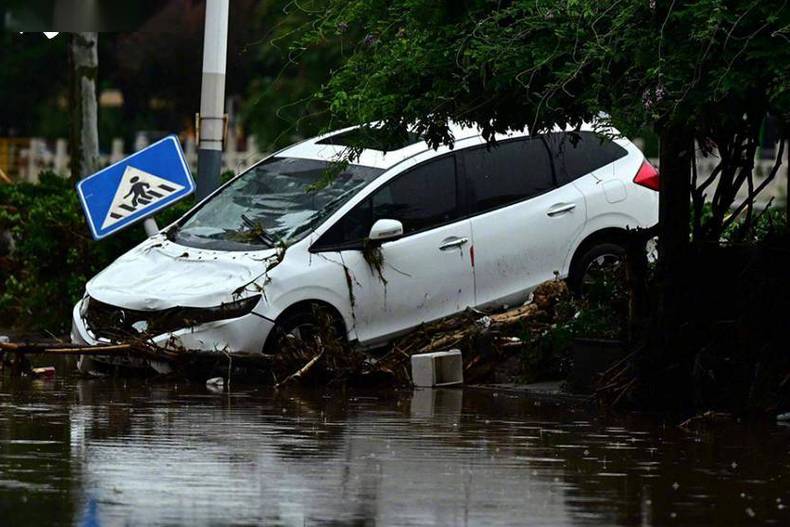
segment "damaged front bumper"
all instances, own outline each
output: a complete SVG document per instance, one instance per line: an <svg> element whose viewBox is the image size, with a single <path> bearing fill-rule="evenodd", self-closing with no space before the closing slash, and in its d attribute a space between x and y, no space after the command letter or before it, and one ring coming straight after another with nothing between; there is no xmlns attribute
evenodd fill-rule
<svg viewBox="0 0 790 527"><path fill-rule="evenodd" d="M218 320L163 333L150 339L154 345L166 350L193 350L223 353L245 352L250 353L262 353L265 342L274 325L273 321L253 311L240 317ZM168 373L172 371L170 364L165 360L160 361L135 357L105 356L93 356L89 358L82 356L78 367L84 373L90 373L92 361L133 368L151 368L160 373ZM87 326L81 311L83 300L74 306L72 319L71 342L83 345L98 345L111 343L110 339L97 337Z"/></svg>

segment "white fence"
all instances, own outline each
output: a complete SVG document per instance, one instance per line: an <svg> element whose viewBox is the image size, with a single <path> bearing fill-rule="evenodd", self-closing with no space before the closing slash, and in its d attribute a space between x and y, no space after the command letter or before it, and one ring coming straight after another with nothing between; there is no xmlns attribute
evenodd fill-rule
<svg viewBox="0 0 790 527"><path fill-rule="evenodd" d="M39 174L46 169L64 175L68 174L69 157L67 153L67 142L64 138L51 142L33 138L28 143L16 141L18 145L16 156L16 180L37 182ZM254 137L248 137L243 150L237 149L237 141L230 133L223 156L223 170L230 170L237 173L263 157L264 153L258 150ZM760 195L758 203L765 205L773 198L773 205L783 205L787 200L788 166L783 166L779 173ZM108 165L122 159L131 152L125 152L124 144L121 139L113 139L110 155L102 155L102 163ZM772 159L756 159L755 164L755 186L759 185L769 173L774 164ZM717 162L715 157L697 159L698 180L703 181L711 174ZM197 149L194 141L190 138L183 144L186 157L191 168L196 171L197 163ZM140 136L133 146L132 151L137 151L148 145ZM740 200L746 196L746 185L743 186L739 194ZM710 185L709 198L716 185ZM651 162L657 166L657 160L651 158Z"/></svg>
<svg viewBox="0 0 790 527"><path fill-rule="evenodd" d="M755 199L756 206L766 206L770 202L772 206L782 206L787 203L787 191L790 168L784 159L783 164L774 178ZM757 188L767 177L774 166L776 160L766 159L756 159L754 167L754 187ZM698 174L697 178L699 184L706 180L716 167L718 160L713 157L698 157L696 161ZM748 196L748 189L745 182L738 192L735 206ZM716 189L717 181L709 186L706 191L708 202L712 197ZM651 163L658 167L658 159L650 159Z"/></svg>
<svg viewBox="0 0 790 527"><path fill-rule="evenodd" d="M37 182L41 172L50 170L65 177L69 171L69 156L67 152L67 142L64 138L51 141L35 138L31 138L27 144L23 143L9 162L7 171L18 181ZM249 137L246 141L244 150L237 149L235 140L228 140L223 157L223 169L238 172L250 165L265 155L258 150L254 137ZM102 165L107 166L122 159L131 153L125 151L123 139L114 139L111 144L111 152L100 156ZM197 170L197 147L191 138L182 143L187 161L193 171ZM147 142L139 138L135 143L132 152L137 151L147 146Z"/></svg>

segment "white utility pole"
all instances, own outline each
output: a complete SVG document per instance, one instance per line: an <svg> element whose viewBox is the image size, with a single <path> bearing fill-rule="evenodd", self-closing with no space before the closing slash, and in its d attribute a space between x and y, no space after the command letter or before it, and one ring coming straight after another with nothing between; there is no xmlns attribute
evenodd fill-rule
<svg viewBox="0 0 790 527"><path fill-rule="evenodd" d="M203 64L200 111L198 126L199 140L197 185L196 194L199 201L219 187L225 124L224 107L229 7L229 0L206 0Z"/></svg>

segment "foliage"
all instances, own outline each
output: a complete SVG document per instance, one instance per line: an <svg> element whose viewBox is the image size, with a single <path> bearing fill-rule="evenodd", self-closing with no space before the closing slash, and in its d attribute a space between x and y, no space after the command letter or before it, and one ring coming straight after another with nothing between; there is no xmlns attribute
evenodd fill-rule
<svg viewBox="0 0 790 527"><path fill-rule="evenodd" d="M41 174L41 184L0 185L0 231L9 230L14 240L15 249L0 268L0 318L2 325L34 330L47 330L55 334L62 334L69 328L73 304L82 297L86 281L124 252L144 239L142 227L131 228L100 241L94 241L91 237L76 193L67 180L50 173ZM159 225L165 225L184 213L193 201L187 199L159 214L157 218Z"/></svg>
<svg viewBox="0 0 790 527"><path fill-rule="evenodd" d="M20 35L15 32L0 31L0 136L11 135L29 135L44 129L54 129L64 136L67 132L64 113L56 108L58 94L65 94L67 73L65 39L48 40L41 35L32 33Z"/></svg>
<svg viewBox="0 0 790 527"><path fill-rule="evenodd" d="M242 108L245 123L264 150L277 149L304 138L318 134L324 128L333 127L332 118L325 100L316 95L329 79L331 72L340 67L357 37L355 31L342 26L324 41L313 46L308 50L299 40L313 28L314 17L323 12L322 2L293 2L289 0L266 0L258 3L251 23L262 35L255 43L248 46L246 51L254 65L254 73L247 89L247 99Z"/></svg>
<svg viewBox="0 0 790 527"><path fill-rule="evenodd" d="M719 239L719 243L727 245L737 243L773 243L786 236L787 228L787 218L786 211L772 206L769 204L755 214L754 220L748 223L741 216L728 225L722 232ZM706 203L700 212L701 223L706 224L713 213L710 203Z"/></svg>
<svg viewBox="0 0 790 527"><path fill-rule="evenodd" d="M558 126L575 127L594 118L602 125L613 124L628 136L646 128L682 130L682 146L667 147L689 151L695 139L703 155L720 155L719 179L693 183L696 214L705 200L714 202L713 214L707 216L708 226L695 225L694 237L716 240L727 225L726 215L742 186L758 192L753 179L753 158L765 117L775 116L781 135L787 135L790 112L790 11L785 0L624 0L613 3L593 0L433 1L419 0L329 0L329 7L316 16L315 28L297 46L327 46L341 28L352 28L361 36L350 59L336 71L321 93L338 124L362 124L380 121L386 129L401 132L412 126L433 146L453 143L450 121L479 125L488 141L497 133L527 127L534 133ZM751 198L746 203L746 216L752 217ZM665 179L687 175L664 173Z"/></svg>
<svg viewBox="0 0 790 527"><path fill-rule="evenodd" d="M627 324L628 294L625 288L622 273L623 267L619 267L597 274L585 289L583 296L567 295L559 298L554 310L554 318L552 324L540 333L527 332L521 337L529 343L521 354L522 381L533 382L537 380L566 377L570 372L573 363L571 354L574 339L579 338L615 340L624 340Z"/></svg>
<svg viewBox="0 0 790 527"><path fill-rule="evenodd" d="M532 130L582 122L604 112L629 132L644 124L670 119L694 126L701 134L720 119L740 120L742 107L759 103L786 117L788 110L789 18L783 1L707 0L700 2L623 1L613 4L588 0L518 0L506 3L483 0L433 2L422 0L336 0L318 17L317 28L307 39L322 45L331 40L339 27L357 27L365 37L356 44L354 55L335 74L324 92L335 116L355 125L381 119L394 128L413 123L434 143L452 141L447 128L447 119L478 123L487 134L529 126Z"/></svg>

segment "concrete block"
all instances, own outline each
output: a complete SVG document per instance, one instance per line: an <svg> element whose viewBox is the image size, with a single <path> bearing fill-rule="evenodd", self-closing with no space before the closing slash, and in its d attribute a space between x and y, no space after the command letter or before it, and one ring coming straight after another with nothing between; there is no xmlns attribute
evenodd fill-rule
<svg viewBox="0 0 790 527"><path fill-rule="evenodd" d="M415 386L431 387L436 386L449 386L463 383L463 367L462 356L460 350L455 349L448 351L411 355L412 375L412 380Z"/></svg>

